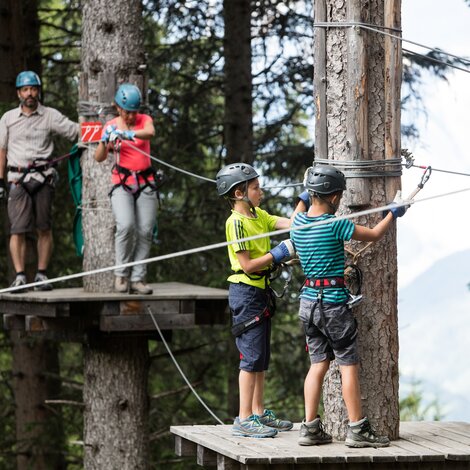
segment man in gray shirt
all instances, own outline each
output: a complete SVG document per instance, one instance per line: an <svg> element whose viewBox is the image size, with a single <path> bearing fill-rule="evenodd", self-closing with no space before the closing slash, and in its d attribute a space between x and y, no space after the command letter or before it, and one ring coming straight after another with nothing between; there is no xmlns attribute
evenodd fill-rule
<svg viewBox="0 0 470 470"><path fill-rule="evenodd" d="M5 169L7 170L8 196L8 214L11 227L10 250L16 276L12 286L20 286L27 283L25 272L26 233L37 230L38 269L34 281L47 281L46 272L51 255L53 245L51 211L56 171L50 161L54 147L52 137L59 134L70 140L78 139L79 126L64 116L56 109L44 106L40 103L41 93L41 81L38 75L31 71L24 71L17 76L16 85L20 106L5 113L0 120L0 200L6 197ZM52 290L52 285L47 283L35 288L39 290Z"/></svg>

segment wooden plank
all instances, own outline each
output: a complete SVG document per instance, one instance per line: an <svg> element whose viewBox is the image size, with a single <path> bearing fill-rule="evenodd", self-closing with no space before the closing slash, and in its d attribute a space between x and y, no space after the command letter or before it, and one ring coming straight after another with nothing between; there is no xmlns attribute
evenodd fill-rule
<svg viewBox="0 0 470 470"><path fill-rule="evenodd" d="M175 454L180 457L192 457L197 455L197 445L193 442L182 437L178 435L175 435Z"/></svg>
<svg viewBox="0 0 470 470"><path fill-rule="evenodd" d="M48 304L50 303L36 303L32 306L31 303L19 301L17 302L12 302L0 301L0 312L5 314L20 315L29 315L33 314L37 316L50 317L68 316L70 312L68 304L64 303Z"/></svg>
<svg viewBox="0 0 470 470"><path fill-rule="evenodd" d="M446 454L446 457L451 460L470 460L470 446L468 442L463 444L462 439L456 440L454 434L449 437L449 433L428 423L408 422L406 428L406 432L434 443L440 446Z"/></svg>
<svg viewBox="0 0 470 470"><path fill-rule="evenodd" d="M146 314L142 315L130 315L108 316L104 316L100 318L100 324L99 329L106 332L119 331L154 331L156 328L150 315ZM162 330L173 329L183 329L190 328L195 326L195 319L193 314L156 314L153 316Z"/></svg>
<svg viewBox="0 0 470 470"><path fill-rule="evenodd" d="M470 454L469 450L455 448L447 441L443 438L437 438L433 435L420 430L416 432L402 432L401 434L402 438L421 445L444 455L446 459L455 460L470 460Z"/></svg>
<svg viewBox="0 0 470 470"><path fill-rule="evenodd" d="M180 300L148 300L130 299L119 302L120 308L120 315L131 315L144 314L148 315L148 308L150 308L154 314L180 314ZM193 313L192 311L187 313Z"/></svg>
<svg viewBox="0 0 470 470"><path fill-rule="evenodd" d="M25 329L25 317L11 314L7 314L3 315L3 329L10 331L14 330L17 331L24 331Z"/></svg>
<svg viewBox="0 0 470 470"><path fill-rule="evenodd" d="M170 426L170 432L192 441L198 444L203 445L215 452L222 454L232 459L244 464L260 464L266 461L265 457L260 453L258 448L253 446L253 440L245 438L237 438L231 435L231 425L218 425L216 426ZM256 439L257 442L263 439Z"/></svg>
<svg viewBox="0 0 470 470"><path fill-rule="evenodd" d="M236 461L221 454L217 454L217 470L239 470L240 468L240 463Z"/></svg>
<svg viewBox="0 0 470 470"><path fill-rule="evenodd" d="M448 422L436 421L434 422L428 422L427 425L437 429L439 433L449 438L470 446L470 425L466 423L452 422Z"/></svg>
<svg viewBox="0 0 470 470"><path fill-rule="evenodd" d="M201 466L208 467L208 466L212 467L217 465L217 453L201 445L197 445L197 464Z"/></svg>
<svg viewBox="0 0 470 470"><path fill-rule="evenodd" d="M94 293L86 292L81 288L70 288L56 289L47 292L33 291L22 293L13 294L9 293L0 294L0 301L27 302L55 303L60 302L78 302L127 300L132 299L146 300L175 299L181 300L186 299L228 299L228 290L183 283L177 282L168 282L166 283L153 283L149 285L153 288L153 294L149 295L145 295L113 293Z"/></svg>

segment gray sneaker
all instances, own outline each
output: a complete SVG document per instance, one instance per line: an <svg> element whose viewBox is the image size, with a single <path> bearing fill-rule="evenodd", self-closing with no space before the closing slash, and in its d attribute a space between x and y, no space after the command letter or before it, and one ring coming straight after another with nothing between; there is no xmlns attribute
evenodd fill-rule
<svg viewBox="0 0 470 470"><path fill-rule="evenodd" d="M282 420L276 417L273 411L268 409L264 409L263 415L259 416L259 421L264 425L282 432L283 431L288 431L292 429L293 425L291 421L286 420Z"/></svg>
<svg viewBox="0 0 470 470"><path fill-rule="evenodd" d="M252 415L247 418L240 420L238 416L234 422L232 428L232 435L236 436L258 438L264 438L273 437L277 435L278 431L270 427L263 425L259 420L259 415Z"/></svg>
<svg viewBox="0 0 470 470"><path fill-rule="evenodd" d="M127 278L125 277L119 276L115 276L114 290L118 293L128 293L129 287L129 282Z"/></svg>
<svg viewBox="0 0 470 470"><path fill-rule="evenodd" d="M304 446L317 445L331 443L332 441L332 436L325 431L321 420L318 415L317 418L310 422L302 421L299 434L298 444Z"/></svg>
<svg viewBox="0 0 470 470"><path fill-rule="evenodd" d="M143 295L149 295L153 293L153 289L148 285L141 281L137 281L135 282L131 282L130 285L130 293L138 294Z"/></svg>
<svg viewBox="0 0 470 470"><path fill-rule="evenodd" d="M25 275L21 274L17 275L16 276L16 277L12 284L11 283L10 287L18 287L27 284L27 280ZM19 293L23 293L27 291L27 289L18 289L11 292L12 294Z"/></svg>
<svg viewBox="0 0 470 470"><path fill-rule="evenodd" d="M386 447L390 445L390 441L388 437L378 435L375 429L371 425L368 418L364 418L359 424L353 426L349 425L348 426L347 434L345 442L345 446L358 448L367 447Z"/></svg>
<svg viewBox="0 0 470 470"><path fill-rule="evenodd" d="M47 275L38 272L35 276L34 281L35 282L45 282L45 283L34 287L35 292L36 291L48 291L53 290L53 286L49 283L44 281L48 281L48 279Z"/></svg>

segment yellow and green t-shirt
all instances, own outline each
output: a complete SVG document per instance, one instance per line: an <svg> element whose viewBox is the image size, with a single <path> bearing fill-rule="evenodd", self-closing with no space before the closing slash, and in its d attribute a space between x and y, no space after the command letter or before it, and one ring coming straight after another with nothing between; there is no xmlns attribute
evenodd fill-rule
<svg viewBox="0 0 470 470"><path fill-rule="evenodd" d="M231 215L226 222L226 235L227 241L233 241L260 234L274 231L279 217L271 215L260 208L255 208L255 217L248 217L233 210ZM269 236L253 240L235 243L228 245L228 252L231 265L231 270L235 272L241 271L241 267L237 257L236 253L240 251L249 251L250 258L254 259L265 255L271 248ZM266 281L264 277L258 279L259 276L253 274L249 276L243 273L239 274L233 274L228 277L228 281L234 283L238 283L242 282L246 284L261 288L266 288Z"/></svg>

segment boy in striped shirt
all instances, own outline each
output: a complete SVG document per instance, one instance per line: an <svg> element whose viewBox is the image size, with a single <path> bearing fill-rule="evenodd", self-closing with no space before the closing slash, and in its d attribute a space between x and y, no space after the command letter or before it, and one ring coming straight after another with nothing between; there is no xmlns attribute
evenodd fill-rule
<svg viewBox="0 0 470 470"><path fill-rule="evenodd" d="M291 232L291 237L295 245L306 279L300 295L299 316L305 330L311 365L304 384L305 418L302 422L298 441L299 445L311 445L329 443L333 439L324 430L320 418L317 414L323 382L331 360L336 359L341 372L343 396L348 413L349 423L345 445L352 447L382 447L390 445L388 437L378 435L362 413L359 377L359 359L357 347L357 324L348 304L349 293L344 284L344 242L351 239L363 241L378 241L383 237L395 218L400 217L407 211L405 206L393 207L382 220L373 228L356 225L351 220L336 220L335 215L347 184L343 173L330 165L318 165L307 169L305 180L306 192L302 193L299 205L309 212L297 212L292 224L293 228L318 222L322 224Z"/></svg>

